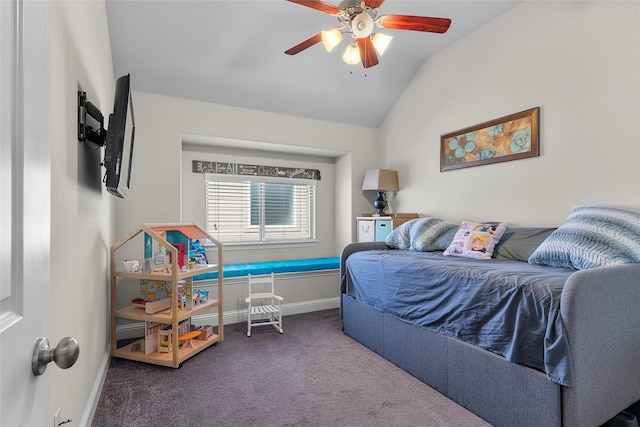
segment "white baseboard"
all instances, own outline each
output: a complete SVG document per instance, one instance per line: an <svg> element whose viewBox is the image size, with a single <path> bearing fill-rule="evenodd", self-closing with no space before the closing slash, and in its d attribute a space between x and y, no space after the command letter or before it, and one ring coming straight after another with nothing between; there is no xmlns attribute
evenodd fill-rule
<svg viewBox="0 0 640 427"><path fill-rule="evenodd" d="M92 423L96 408L97 408L110 363L110 346L108 343L106 352L104 355L99 370L98 374L95 380L81 419L79 425L85 427L90 427Z"/></svg>
<svg viewBox="0 0 640 427"><path fill-rule="evenodd" d="M287 304L282 305L283 316L305 313L330 309L339 308L340 301L340 297L334 297ZM139 322L128 324L117 326L117 340L124 339L136 338L144 336L144 324ZM199 325L218 325L218 317L217 312L210 312L191 317L192 324ZM243 322L247 321L247 310L224 311L224 323L225 325Z"/></svg>

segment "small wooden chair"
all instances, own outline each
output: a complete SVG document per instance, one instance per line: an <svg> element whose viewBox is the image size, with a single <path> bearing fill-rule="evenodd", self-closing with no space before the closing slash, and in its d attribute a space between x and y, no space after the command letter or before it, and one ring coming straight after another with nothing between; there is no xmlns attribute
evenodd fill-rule
<svg viewBox="0 0 640 427"><path fill-rule="evenodd" d="M248 275L249 291L249 296L244 300L248 304L247 323L247 336L251 337L251 330L253 326L272 325L279 333L283 333L282 324L282 314L281 305L283 298L275 294L275 278L273 272L268 276L256 276Z"/></svg>

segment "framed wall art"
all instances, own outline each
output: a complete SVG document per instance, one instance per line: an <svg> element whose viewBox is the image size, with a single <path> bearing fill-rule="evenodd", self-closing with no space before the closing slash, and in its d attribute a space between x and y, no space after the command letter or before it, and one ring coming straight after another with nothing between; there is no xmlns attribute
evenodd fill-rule
<svg viewBox="0 0 640 427"><path fill-rule="evenodd" d="M450 133L441 135L441 147L440 170L444 171L539 156L539 107L531 109L486 122Z"/></svg>

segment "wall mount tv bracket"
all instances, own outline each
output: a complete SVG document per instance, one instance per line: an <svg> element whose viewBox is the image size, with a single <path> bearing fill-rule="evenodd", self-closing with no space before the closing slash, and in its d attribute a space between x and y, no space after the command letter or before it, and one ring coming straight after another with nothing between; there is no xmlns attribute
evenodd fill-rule
<svg viewBox="0 0 640 427"><path fill-rule="evenodd" d="M106 137L106 131L104 128L104 118L101 112L96 106L86 99L86 92L82 91L78 91L78 140L85 143L86 146L91 149L97 149L105 145Z"/></svg>

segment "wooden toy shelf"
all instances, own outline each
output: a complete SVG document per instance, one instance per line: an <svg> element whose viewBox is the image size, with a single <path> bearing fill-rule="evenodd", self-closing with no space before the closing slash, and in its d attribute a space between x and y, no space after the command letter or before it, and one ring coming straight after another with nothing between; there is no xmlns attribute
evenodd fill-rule
<svg viewBox="0 0 640 427"><path fill-rule="evenodd" d="M112 352L112 356L142 362L155 364L170 367L179 367L180 364L194 355L220 340L219 336L215 334L204 340L192 340L194 347L184 347L170 353L160 353L156 352L146 355L143 353L131 350L138 342L131 343ZM176 366L176 357L178 366Z"/></svg>
<svg viewBox="0 0 640 427"><path fill-rule="evenodd" d="M195 224L142 224L113 245L110 252L111 292L111 356L176 368L187 359L223 339L223 309L222 305L223 293L223 251L222 244ZM147 283L145 281L170 283L170 307L151 314L146 313L144 306L127 305L118 307L117 295L119 286L126 286L132 283ZM171 334L169 351L161 352L159 347L152 351L139 351L154 343L146 342L144 338L117 349L117 318L145 322L145 336L148 325L170 325ZM145 237L145 246L159 245L169 256L170 263L165 264L159 272L149 269L149 249L145 247L145 261L140 263L141 272L120 270L124 260L116 257L117 250L142 233ZM217 263L190 269L181 270L179 264L180 254L176 244L168 241L177 239L189 243L194 239L207 239L217 246ZM179 326L186 321L190 324L190 318L196 315L217 308L218 319L217 333L211 334L204 339L191 339L180 341ZM185 301L180 293L178 283L189 281L189 289L193 293L192 278L197 275L218 270L217 300L207 295L207 300L189 300ZM155 346L160 341L156 337ZM120 279L137 279L123 281Z"/></svg>
<svg viewBox="0 0 640 427"><path fill-rule="evenodd" d="M173 315L173 308L166 309L153 314L146 314L143 308L130 306L115 311L118 318L124 318L132 320L147 321L162 323L166 324L171 322ZM179 322L195 315L199 313L213 308L214 307L218 306L218 300L210 300L194 309L187 309L177 308L177 318Z"/></svg>

